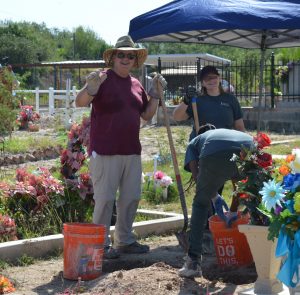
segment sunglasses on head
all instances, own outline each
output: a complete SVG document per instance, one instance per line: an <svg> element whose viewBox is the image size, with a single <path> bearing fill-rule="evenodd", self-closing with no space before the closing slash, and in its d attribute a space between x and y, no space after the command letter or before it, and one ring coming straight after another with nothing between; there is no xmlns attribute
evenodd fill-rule
<svg viewBox="0 0 300 295"><path fill-rule="evenodd" d="M116 54L117 58L122 59L126 57L127 58L130 60L134 60L136 57L136 55L132 53L125 54L124 52L119 52Z"/></svg>

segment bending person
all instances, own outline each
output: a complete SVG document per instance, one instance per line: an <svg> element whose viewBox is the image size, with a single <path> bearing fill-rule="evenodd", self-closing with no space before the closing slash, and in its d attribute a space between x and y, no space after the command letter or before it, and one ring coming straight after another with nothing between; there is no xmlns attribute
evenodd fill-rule
<svg viewBox="0 0 300 295"><path fill-rule="evenodd" d="M214 130L209 130L195 137L188 145L185 157L185 170L191 172L193 177L196 182L196 194L193 201L190 229L188 255L186 261L183 266L179 271L179 275L183 277L196 277L202 275L201 268L202 241L208 214L212 201L219 216L221 214L223 203L217 195L218 188L226 181L232 179L240 180L240 176L236 164L231 159L234 153L239 154L242 146L249 148L254 145L252 136L240 131L224 129L216 129ZM237 210L237 207L230 209Z"/></svg>

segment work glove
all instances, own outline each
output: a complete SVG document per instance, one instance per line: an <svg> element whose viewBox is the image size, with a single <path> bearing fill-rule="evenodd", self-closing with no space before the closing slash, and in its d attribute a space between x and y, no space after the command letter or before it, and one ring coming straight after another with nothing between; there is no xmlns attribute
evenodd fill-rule
<svg viewBox="0 0 300 295"><path fill-rule="evenodd" d="M230 216L225 217L227 218L226 223L227 227L231 227L232 223L238 219L238 214L235 212Z"/></svg>
<svg viewBox="0 0 300 295"><path fill-rule="evenodd" d="M155 99L160 99L161 97L161 91L165 89L167 85L167 83L163 76L161 74L157 74L152 80L152 83L150 88L148 92L148 94L149 96L154 98Z"/></svg>
<svg viewBox="0 0 300 295"><path fill-rule="evenodd" d="M95 96L97 93L100 87L100 86L107 77L108 76L104 73L101 74L101 71L99 70L92 72L86 77L86 87L87 91L90 96Z"/></svg>
<svg viewBox="0 0 300 295"><path fill-rule="evenodd" d="M195 87L190 85L189 85L186 91L186 93L183 99L184 104L189 105L191 101L192 98L197 96L197 91Z"/></svg>
<svg viewBox="0 0 300 295"><path fill-rule="evenodd" d="M227 212L229 210L228 206L224 199L219 195L218 194L218 198L213 202L213 204L215 211L220 218L227 223L228 219L225 214L223 210L224 207Z"/></svg>

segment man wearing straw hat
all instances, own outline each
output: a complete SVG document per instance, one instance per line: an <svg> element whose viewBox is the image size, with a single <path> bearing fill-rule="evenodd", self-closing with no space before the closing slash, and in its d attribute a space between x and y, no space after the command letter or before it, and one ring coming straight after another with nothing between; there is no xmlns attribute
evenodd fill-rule
<svg viewBox="0 0 300 295"><path fill-rule="evenodd" d="M105 51L103 57L109 69L105 71L97 71L90 73L87 77L85 86L81 89L76 98L76 106L80 107L92 105L89 156L90 154L90 171L93 183L95 204L93 216L93 223L106 225L107 230L105 244L104 258L117 258L122 253L130 253L135 254L149 252L149 246L138 243L132 231L132 227L141 194L141 146L139 138L140 117L148 122L153 116L158 106L161 91L166 85L165 79L160 75L155 76L151 87L148 92L149 100L144 89L139 81L130 75L130 71L143 65L147 57L147 50L143 48L136 48L130 36L123 36L118 39L115 47ZM117 216L114 238L114 247L111 246L109 231L114 203L116 199L117 191L120 191L116 202Z"/></svg>

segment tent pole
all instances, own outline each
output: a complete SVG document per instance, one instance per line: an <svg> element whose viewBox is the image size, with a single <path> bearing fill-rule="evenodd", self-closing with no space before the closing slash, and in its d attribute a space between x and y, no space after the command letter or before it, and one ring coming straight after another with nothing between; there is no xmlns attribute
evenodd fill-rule
<svg viewBox="0 0 300 295"><path fill-rule="evenodd" d="M257 133L259 133L261 128L261 117L262 99L262 93L264 77L264 71L265 53L266 50L265 45L266 37L266 32L262 35L261 46L261 51L260 70L259 89L259 97L258 112L257 129Z"/></svg>

